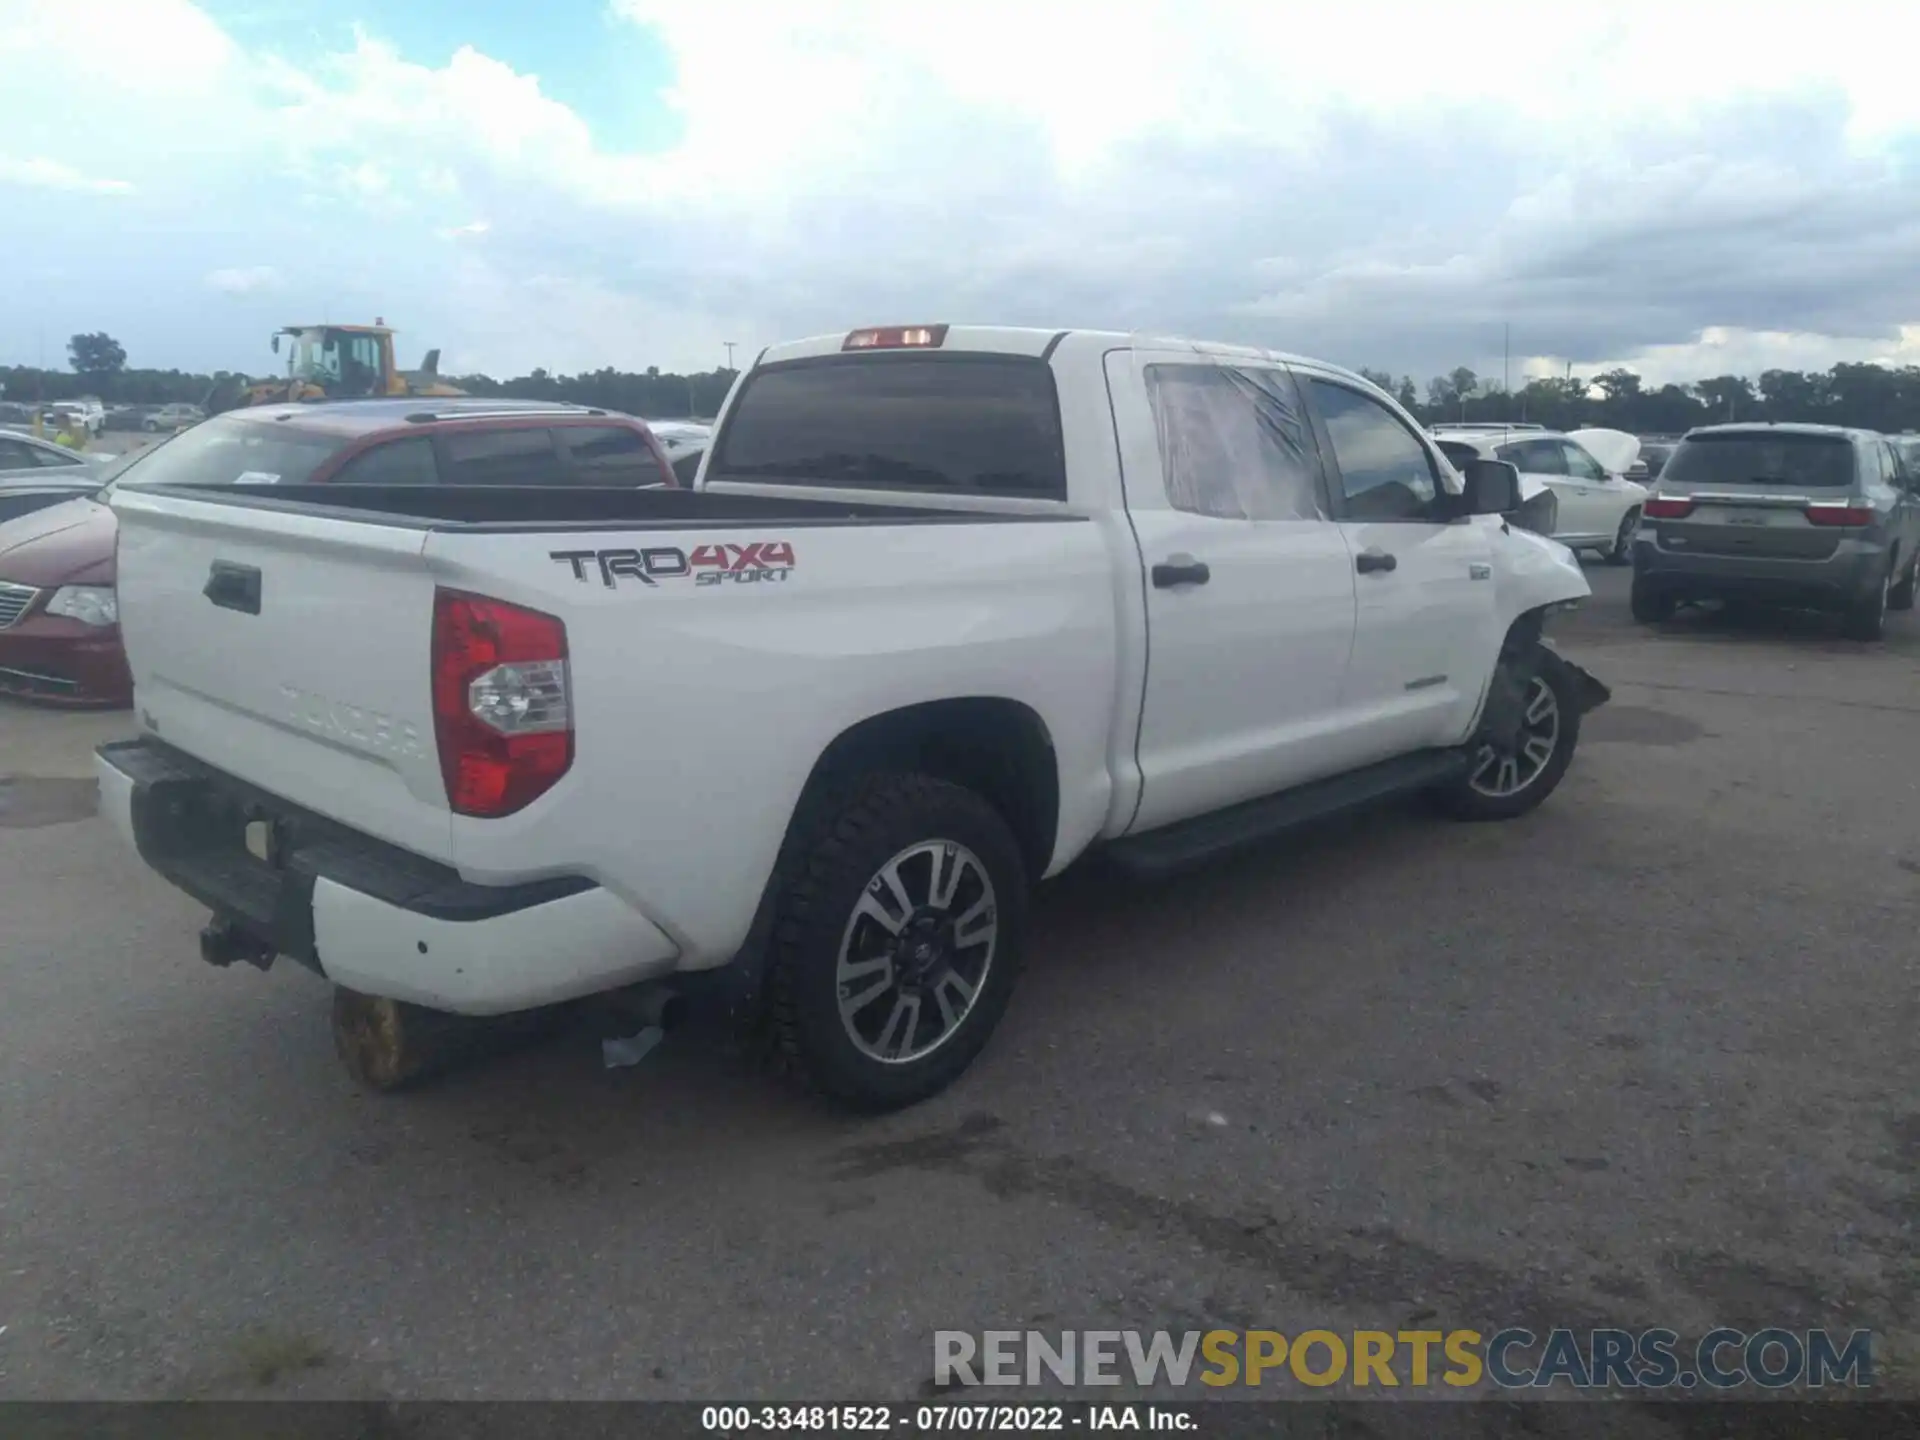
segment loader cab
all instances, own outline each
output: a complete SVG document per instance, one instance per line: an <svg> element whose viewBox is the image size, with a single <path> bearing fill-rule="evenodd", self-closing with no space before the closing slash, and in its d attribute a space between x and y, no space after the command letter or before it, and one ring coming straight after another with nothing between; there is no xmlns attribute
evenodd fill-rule
<svg viewBox="0 0 1920 1440"><path fill-rule="evenodd" d="M272 337L276 354L283 338L287 341L289 382L299 386L311 386L333 399L376 397L405 392L396 385L391 332L379 327L345 326L288 327Z"/></svg>

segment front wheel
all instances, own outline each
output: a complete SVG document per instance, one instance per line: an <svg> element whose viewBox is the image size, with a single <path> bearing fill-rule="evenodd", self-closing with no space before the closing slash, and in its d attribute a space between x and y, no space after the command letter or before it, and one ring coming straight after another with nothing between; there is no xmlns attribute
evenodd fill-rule
<svg viewBox="0 0 1920 1440"><path fill-rule="evenodd" d="M856 783L833 804L786 885L769 955L773 1042L783 1069L802 1085L859 1110L891 1110L929 1098L955 1080L982 1051L1008 1004L1021 958L1029 883L1019 846L999 813L973 791L923 775L879 775Z"/></svg>
<svg viewBox="0 0 1920 1440"><path fill-rule="evenodd" d="M1630 563L1632 558L1632 545L1640 514L1639 509L1630 509L1621 522L1612 548L1604 554L1608 565L1624 566Z"/></svg>
<svg viewBox="0 0 1920 1440"><path fill-rule="evenodd" d="M1534 809L1556 789L1569 765L1579 739L1581 702L1564 670L1548 661L1537 665L1520 698L1517 722L1506 735L1483 736L1470 744L1466 773L1435 793L1443 809L1456 818L1475 821L1513 819Z"/></svg>

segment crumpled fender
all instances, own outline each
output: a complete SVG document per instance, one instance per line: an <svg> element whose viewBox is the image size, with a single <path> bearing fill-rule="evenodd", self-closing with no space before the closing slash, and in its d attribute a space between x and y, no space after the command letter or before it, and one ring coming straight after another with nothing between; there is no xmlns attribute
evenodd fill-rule
<svg viewBox="0 0 1920 1440"><path fill-rule="evenodd" d="M1490 534L1496 601L1502 634L1522 616L1545 607L1582 601L1591 595L1591 586L1574 553L1561 543L1519 527L1495 521Z"/></svg>
<svg viewBox="0 0 1920 1440"><path fill-rule="evenodd" d="M1611 700L1611 689L1582 667L1560 654L1551 641L1543 638L1539 646L1539 670L1543 673L1555 673L1562 682L1564 690L1573 696L1577 713L1584 715Z"/></svg>
<svg viewBox="0 0 1920 1440"><path fill-rule="evenodd" d="M1584 715L1612 699L1610 689L1580 666L1561 655L1550 639L1537 635L1531 640L1509 647L1490 680L1474 732L1477 739L1510 749L1516 742L1532 679L1537 675L1550 676L1561 693L1570 696L1575 715Z"/></svg>

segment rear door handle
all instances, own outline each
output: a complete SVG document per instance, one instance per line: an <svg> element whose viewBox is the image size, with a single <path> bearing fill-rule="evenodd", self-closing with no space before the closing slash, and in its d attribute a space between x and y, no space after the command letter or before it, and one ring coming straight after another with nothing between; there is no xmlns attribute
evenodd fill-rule
<svg viewBox="0 0 1920 1440"><path fill-rule="evenodd" d="M1166 561L1154 564L1151 568L1152 583L1157 588L1170 588L1181 585L1204 585L1210 580L1210 567L1185 553L1172 556Z"/></svg>
<svg viewBox="0 0 1920 1440"><path fill-rule="evenodd" d="M1397 566L1397 559L1393 554L1371 548L1358 554L1355 559L1356 569L1361 574L1394 571Z"/></svg>
<svg viewBox="0 0 1920 1440"><path fill-rule="evenodd" d="M240 565L215 559L210 566L209 576L202 593L216 606L254 615L261 612L262 576L258 567Z"/></svg>

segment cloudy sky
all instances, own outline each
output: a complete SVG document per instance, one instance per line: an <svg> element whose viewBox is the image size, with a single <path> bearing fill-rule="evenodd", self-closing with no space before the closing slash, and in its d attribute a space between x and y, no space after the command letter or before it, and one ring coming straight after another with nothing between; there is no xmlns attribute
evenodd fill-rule
<svg viewBox="0 0 1920 1440"><path fill-rule="evenodd" d="M1920 363L1920 88L1897 1L1800 7L1679 2L1280 5L1267 0L603 0L0 0L0 363L60 362L69 333L105 328L143 365L269 369L268 333L280 323L383 318L400 328L403 361L439 344L447 371L711 366L775 339L883 321L967 321L1136 328L1258 343L1425 377L1462 362L1497 375L1509 324L1517 375L1624 363L1657 380L1878 358Z"/></svg>

